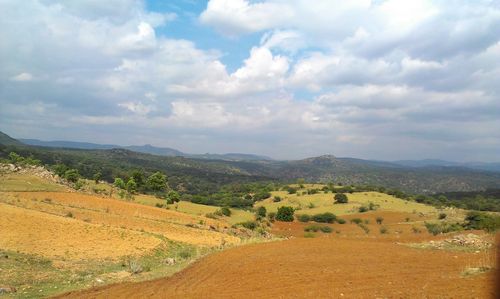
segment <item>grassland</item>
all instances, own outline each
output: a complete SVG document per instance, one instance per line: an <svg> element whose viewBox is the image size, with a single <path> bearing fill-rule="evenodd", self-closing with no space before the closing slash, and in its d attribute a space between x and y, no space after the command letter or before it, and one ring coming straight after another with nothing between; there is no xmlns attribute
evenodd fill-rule
<svg viewBox="0 0 500 299"><path fill-rule="evenodd" d="M337 215L345 215L358 213L359 207L368 205L370 202L376 205L377 209L391 211L395 211L417 213L437 213L436 208L415 202L402 200L390 195L377 192L356 192L351 194L347 194L348 200L348 204L334 204L334 194L330 193L325 193L321 191L319 193L308 195L300 191L296 194L289 194L285 191L273 191L272 197L256 204L256 206L264 206L270 212L276 212L278 207L283 206L291 206L295 208L297 214L306 214L310 215L320 213L331 212ZM282 197L280 202L274 202L274 196Z"/></svg>

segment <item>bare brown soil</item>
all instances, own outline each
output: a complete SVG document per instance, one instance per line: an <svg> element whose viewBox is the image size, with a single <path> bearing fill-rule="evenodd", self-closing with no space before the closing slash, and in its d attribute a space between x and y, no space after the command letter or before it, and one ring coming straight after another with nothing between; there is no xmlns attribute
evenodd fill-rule
<svg viewBox="0 0 500 299"><path fill-rule="evenodd" d="M235 248L206 257L183 271L170 277L147 282L118 284L62 295L68 298L289 298L493 298L494 271L473 275L463 275L465 269L483 264L485 253L421 249L407 247L403 243L446 238L446 236L434 237L425 232L415 234L411 228L422 221L418 216L392 212L368 213L352 216L368 219L370 231L368 235L355 224L331 225L335 231L331 234L316 233L316 238L304 238L303 223L275 223L274 232L289 236L289 240L249 245ZM382 215L390 233L380 234L374 217ZM407 222L406 217L415 217Z"/></svg>

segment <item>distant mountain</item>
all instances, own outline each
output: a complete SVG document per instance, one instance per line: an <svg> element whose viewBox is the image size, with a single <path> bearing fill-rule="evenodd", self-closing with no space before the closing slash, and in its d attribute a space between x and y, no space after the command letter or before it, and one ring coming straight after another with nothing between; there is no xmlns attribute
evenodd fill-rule
<svg viewBox="0 0 500 299"><path fill-rule="evenodd" d="M130 146L124 146L109 144L100 144L83 142L65 141L43 141L35 139L17 139L21 142L28 145L48 147L59 148L84 149L93 150L97 149L102 150L120 148L130 150L136 152L156 155L174 157L174 156L185 157L200 159L222 160L237 161L242 161L249 160L253 161L258 160L273 160L268 157L249 154L234 153L220 154L188 154L172 148L164 147L156 147L149 144L138 146L134 145ZM4 134L5 136L10 137Z"/></svg>
<svg viewBox="0 0 500 299"><path fill-rule="evenodd" d="M500 173L468 168L459 163L458 165L435 160L394 162L374 161L350 158L339 158L332 155L327 155L299 160L284 161L270 160L260 156L240 154L217 154L191 155L167 148L158 148L150 145L134 147L132 152L126 147L118 148L114 145L97 145L89 143L47 142L36 141L36 146L24 145L3 134L0 139L0 156L6 157L9 151L13 150L25 156L31 154L45 163L50 164L62 162L79 170L81 174L91 177L98 170L102 172L104 177L109 180L117 176L126 176L130 170L140 168L149 171L161 170L167 174L171 183L194 194L198 192L212 192L222 185L233 182L246 182L272 180L289 183L301 178L309 182L333 182L348 185L372 185L399 189L411 193L430 193L460 191L477 191L492 188L500 188ZM486 163L472 166L485 167ZM11 145L1 145L2 140ZM33 144L35 141L25 141Z"/></svg>
<svg viewBox="0 0 500 299"><path fill-rule="evenodd" d="M396 161L392 162L392 163L408 167L429 167L433 166L454 167L462 167L472 169L482 170L489 171L500 172L500 163L471 162L465 162L461 163L435 159L425 159L423 160L404 160Z"/></svg>

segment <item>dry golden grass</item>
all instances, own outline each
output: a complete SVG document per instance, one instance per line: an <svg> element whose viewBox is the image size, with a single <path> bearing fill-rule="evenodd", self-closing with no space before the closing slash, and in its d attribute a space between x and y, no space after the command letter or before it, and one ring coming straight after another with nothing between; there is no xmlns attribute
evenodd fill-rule
<svg viewBox="0 0 500 299"><path fill-rule="evenodd" d="M144 253L160 244L160 240L154 237L123 229L87 223L74 219L26 209L0 203L1 216L0 221L0 248L51 258L74 260L79 259L115 259L127 255L136 255Z"/></svg>
<svg viewBox="0 0 500 299"><path fill-rule="evenodd" d="M112 227L156 234L171 240L197 245L216 246L222 243L238 243L240 239L217 231L210 230L210 226L221 230L229 226L226 222L182 213L175 211L138 204L119 200L76 193L52 192L20 192L16 193L3 194L0 201L29 209L62 216L71 213L74 218L81 221L104 225Z"/></svg>

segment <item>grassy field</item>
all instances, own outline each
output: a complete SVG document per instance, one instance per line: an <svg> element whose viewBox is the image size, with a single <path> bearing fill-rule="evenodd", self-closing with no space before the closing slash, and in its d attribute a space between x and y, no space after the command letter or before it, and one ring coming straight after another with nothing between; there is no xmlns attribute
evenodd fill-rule
<svg viewBox="0 0 500 299"><path fill-rule="evenodd" d="M264 206L270 212L276 212L278 207L283 206L291 206L297 209L296 214L314 214L327 212L331 212L337 215L344 215L358 213L359 207L372 203L378 206L378 209L382 210L406 212L425 213L437 213L437 210L433 207L410 201L399 199L393 196L377 192L356 192L351 194L347 194L348 200L348 204L334 204L334 194L321 192L310 195L302 195L301 192L294 194L289 194L285 191L276 191L272 193L272 197L261 202L256 203L255 207ZM274 196L278 196L283 199L279 202L274 202Z"/></svg>
<svg viewBox="0 0 500 299"><path fill-rule="evenodd" d="M0 177L0 192L7 191L63 191L67 189L65 187L34 175L25 174L21 175L15 174L5 174Z"/></svg>

